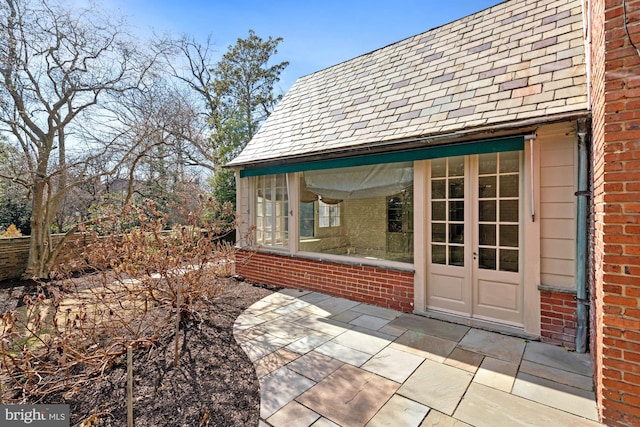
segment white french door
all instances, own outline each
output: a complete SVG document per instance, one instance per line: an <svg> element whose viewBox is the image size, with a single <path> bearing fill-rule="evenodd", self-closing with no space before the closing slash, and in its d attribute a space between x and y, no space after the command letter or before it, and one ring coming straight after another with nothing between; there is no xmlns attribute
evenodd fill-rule
<svg viewBox="0 0 640 427"><path fill-rule="evenodd" d="M521 151L514 151L435 159L431 161L428 192L431 208L428 213L427 244L427 308L519 326L523 324L522 247Z"/></svg>

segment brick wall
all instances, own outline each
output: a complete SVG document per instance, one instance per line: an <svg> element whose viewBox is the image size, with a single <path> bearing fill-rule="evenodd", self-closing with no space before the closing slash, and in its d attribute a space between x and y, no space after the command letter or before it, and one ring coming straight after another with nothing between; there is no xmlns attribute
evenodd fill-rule
<svg viewBox="0 0 640 427"><path fill-rule="evenodd" d="M640 55L632 45L625 31L623 12L623 0L593 0L590 15L592 37L591 70L593 125L592 146L593 238L592 257L593 263L594 329L592 350L595 363L598 400L603 422L613 426L640 425ZM640 0L627 0L628 28L632 40L640 47Z"/></svg>
<svg viewBox="0 0 640 427"><path fill-rule="evenodd" d="M236 272L248 280L291 288L311 290L405 312L413 312L413 290L414 276L413 272L400 271L376 267L337 263L269 253L260 253L236 250Z"/></svg>
<svg viewBox="0 0 640 427"><path fill-rule="evenodd" d="M541 341L561 346L575 351L576 329L576 306L575 291L569 291L546 289L541 289Z"/></svg>

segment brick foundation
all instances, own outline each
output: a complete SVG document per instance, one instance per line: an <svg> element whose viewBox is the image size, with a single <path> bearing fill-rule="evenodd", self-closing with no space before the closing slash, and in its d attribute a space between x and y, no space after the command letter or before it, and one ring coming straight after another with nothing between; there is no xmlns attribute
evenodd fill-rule
<svg viewBox="0 0 640 427"><path fill-rule="evenodd" d="M414 273L378 267L323 261L285 255L236 250L236 273L251 281L292 288L311 290L409 313L413 311L414 289Z"/></svg>
<svg viewBox="0 0 640 427"><path fill-rule="evenodd" d="M541 341L552 344L562 346L571 350L575 350L576 346L575 342L576 338L576 304L575 293L561 291L548 289L541 289L540 300L541 298Z"/></svg>

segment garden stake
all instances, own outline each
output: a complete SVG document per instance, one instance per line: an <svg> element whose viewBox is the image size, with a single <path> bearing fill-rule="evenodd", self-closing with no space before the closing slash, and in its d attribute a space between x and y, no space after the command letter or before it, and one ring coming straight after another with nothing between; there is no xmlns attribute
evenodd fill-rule
<svg viewBox="0 0 640 427"><path fill-rule="evenodd" d="M130 344L127 348L127 393L128 397L127 406L127 427L133 427L134 423L133 422L133 370L132 351L132 347Z"/></svg>

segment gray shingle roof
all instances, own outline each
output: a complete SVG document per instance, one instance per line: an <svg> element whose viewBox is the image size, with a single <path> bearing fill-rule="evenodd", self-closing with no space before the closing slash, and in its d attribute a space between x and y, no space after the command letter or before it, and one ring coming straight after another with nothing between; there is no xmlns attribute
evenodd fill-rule
<svg viewBox="0 0 640 427"><path fill-rule="evenodd" d="M587 93L581 0L511 0L445 25L301 78L293 86L240 155L229 164L236 166L277 159L294 158L375 144L450 133L466 129L488 127L508 122L547 117L560 114L587 110Z"/></svg>

